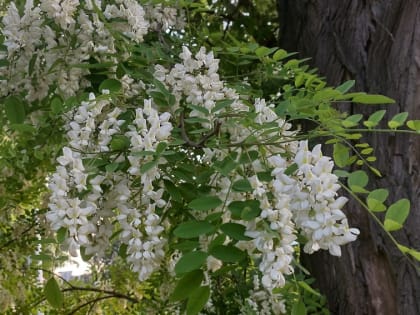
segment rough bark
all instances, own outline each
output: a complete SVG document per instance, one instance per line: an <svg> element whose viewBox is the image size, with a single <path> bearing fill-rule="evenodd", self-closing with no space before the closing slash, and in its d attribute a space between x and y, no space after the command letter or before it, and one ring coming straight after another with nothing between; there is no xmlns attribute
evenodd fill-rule
<svg viewBox="0 0 420 315"><path fill-rule="evenodd" d="M314 65L330 84L336 85L350 79L356 80L356 90L384 94L395 99L398 104L387 107L387 118L391 117L398 112L408 111L411 118L420 119L420 1L413 0L278 0L281 29L280 38L281 46L291 51L299 51L301 57L311 57ZM346 247L341 258L334 258L323 252L306 258L306 262L317 279L318 286L327 295L332 314L391 315L420 315L420 275L414 266L395 248L363 209L352 203L347 209L351 224L360 228L361 234L358 241ZM383 178L374 180L373 186L390 188L391 202L401 198L411 199L412 208L404 230L394 233L400 243L420 250L420 136L372 134L366 137L374 146L378 161L376 165L383 173ZM379 108L356 105L350 105L348 111L368 114Z"/></svg>

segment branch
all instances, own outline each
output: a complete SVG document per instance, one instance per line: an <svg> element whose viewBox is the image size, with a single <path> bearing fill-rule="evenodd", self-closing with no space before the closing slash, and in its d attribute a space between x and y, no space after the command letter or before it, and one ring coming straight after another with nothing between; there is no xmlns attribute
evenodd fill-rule
<svg viewBox="0 0 420 315"><path fill-rule="evenodd" d="M206 142L213 136L219 133L221 125L221 121L215 121L213 129L208 133L206 134L197 142L192 141L188 136L185 129L184 114L184 112L181 112L180 117L180 126L182 139L185 141L188 146L196 148L203 148Z"/></svg>
<svg viewBox="0 0 420 315"><path fill-rule="evenodd" d="M60 291L64 292L79 291L95 292L99 293L108 294L109 297L120 298L125 299L133 303L139 303L139 300L133 297L115 291L102 289L95 288L83 287L73 286L73 285L69 288L67 288Z"/></svg>

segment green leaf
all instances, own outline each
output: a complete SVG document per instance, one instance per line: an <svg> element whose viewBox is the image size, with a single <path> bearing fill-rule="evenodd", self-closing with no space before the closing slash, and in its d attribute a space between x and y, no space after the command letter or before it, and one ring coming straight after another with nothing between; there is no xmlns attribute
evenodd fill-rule
<svg viewBox="0 0 420 315"><path fill-rule="evenodd" d="M114 93L118 92L122 89L122 85L120 81L116 79L106 79L100 84L99 89L98 89L101 94L103 90L107 90L112 93Z"/></svg>
<svg viewBox="0 0 420 315"><path fill-rule="evenodd" d="M111 163L105 166L105 168L106 172L111 173L115 172L118 168L121 165L118 163L113 162L115 163Z"/></svg>
<svg viewBox="0 0 420 315"><path fill-rule="evenodd" d="M209 251L209 255L210 254L216 258L219 259L224 262L236 262L240 261L245 258L246 254L241 250L234 246L230 245L219 245L214 247Z"/></svg>
<svg viewBox="0 0 420 315"><path fill-rule="evenodd" d="M177 249L183 252L190 251L194 250L195 249L200 245L198 241L194 240L185 240L183 241L178 243L171 246L175 249Z"/></svg>
<svg viewBox="0 0 420 315"><path fill-rule="evenodd" d="M235 201L231 202L228 206L229 211L232 213L232 218L237 219L242 219L248 221L253 219L256 217L261 213L260 204L258 200L247 200L245 201Z"/></svg>
<svg viewBox="0 0 420 315"><path fill-rule="evenodd" d="M348 178L348 185L351 190L356 193L367 193L368 191L364 189L368 182L368 177L365 171L359 170L350 174Z"/></svg>
<svg viewBox="0 0 420 315"><path fill-rule="evenodd" d="M19 132L26 133L36 133L37 129L33 126L28 124L11 124L10 127L12 129Z"/></svg>
<svg viewBox="0 0 420 315"><path fill-rule="evenodd" d="M407 199L400 199L389 207L386 213L385 218L384 224L385 230L389 231L393 231L401 229L403 225L409 214L410 206L410 201Z"/></svg>
<svg viewBox="0 0 420 315"><path fill-rule="evenodd" d="M120 135L114 135L111 140L110 145L111 150L116 151L122 151L130 147L130 141L126 136Z"/></svg>
<svg viewBox="0 0 420 315"><path fill-rule="evenodd" d="M345 93L349 91L354 85L355 84L355 80L350 80L345 82L336 88L336 90L344 94Z"/></svg>
<svg viewBox="0 0 420 315"><path fill-rule="evenodd" d="M420 131L420 120L408 120L406 124L408 128L409 128L416 131Z"/></svg>
<svg viewBox="0 0 420 315"><path fill-rule="evenodd" d="M182 255L182 256L178 261L175 266L174 270L177 275L183 274L191 271L199 269L203 265L207 258L208 254L204 252L200 251L194 251L187 253Z"/></svg>
<svg viewBox="0 0 420 315"><path fill-rule="evenodd" d="M232 188L233 191L240 192L251 192L253 189L251 185L247 179L241 179L233 183Z"/></svg>
<svg viewBox="0 0 420 315"><path fill-rule="evenodd" d="M285 175L289 176L296 172L298 169L299 168L297 164L295 163L294 163L289 166L288 166L284 172Z"/></svg>
<svg viewBox="0 0 420 315"><path fill-rule="evenodd" d="M161 155L166 149L168 146L169 145L165 142L159 142L159 143L156 148L156 153L157 155Z"/></svg>
<svg viewBox="0 0 420 315"><path fill-rule="evenodd" d="M56 233L56 237L57 241L59 244L63 243L67 236L67 232L68 232L67 228L63 227L61 227Z"/></svg>
<svg viewBox="0 0 420 315"><path fill-rule="evenodd" d="M63 304L64 300L64 298L63 293L62 293L56 280L52 277L46 282L45 288L44 286L44 294L46 299L50 304L52 307L57 308L61 308Z"/></svg>
<svg viewBox="0 0 420 315"><path fill-rule="evenodd" d="M388 190L384 189L377 189L375 190L370 192L366 199L369 210L372 211L376 212L385 211L387 207L382 203L387 199L388 195Z"/></svg>
<svg viewBox="0 0 420 315"><path fill-rule="evenodd" d="M172 294L169 299L172 302L183 300L189 297L200 285L204 278L202 270L195 270L187 274L182 277L177 284Z"/></svg>
<svg viewBox="0 0 420 315"><path fill-rule="evenodd" d="M357 126L360 121L363 117L363 115L361 114L356 114L348 117L344 120L341 122L344 128L349 128Z"/></svg>
<svg viewBox="0 0 420 315"><path fill-rule="evenodd" d="M255 51L256 56L261 57L267 56L268 55L273 52L273 48L270 49L270 48L262 46L262 47L257 48Z"/></svg>
<svg viewBox="0 0 420 315"><path fill-rule="evenodd" d="M353 97L352 101L356 103L367 104L389 104L394 103L396 102L392 99L388 97L381 95L369 94L366 94L362 95L358 95L354 97Z"/></svg>
<svg viewBox="0 0 420 315"><path fill-rule="evenodd" d="M307 291L312 294L319 297L321 296L319 292L315 291L309 284L304 281L298 281L298 285L304 289L306 291Z"/></svg>
<svg viewBox="0 0 420 315"><path fill-rule="evenodd" d="M158 164L158 161L156 160L152 160L154 161L147 162L140 167L140 173L143 174L147 172L153 168Z"/></svg>
<svg viewBox="0 0 420 315"><path fill-rule="evenodd" d="M52 113L54 114L58 114L62 112L64 108L62 100L57 96L55 96L51 101L50 105Z"/></svg>
<svg viewBox="0 0 420 315"><path fill-rule="evenodd" d="M209 113L210 113L208 109L203 106L200 106L192 104L188 104L187 107L202 113L205 115L209 115Z"/></svg>
<svg viewBox="0 0 420 315"><path fill-rule="evenodd" d="M399 127L404 125L404 123L408 117L408 112L403 112L398 114L397 114L394 116L392 118L388 123L388 127L392 129L395 129Z"/></svg>
<svg viewBox="0 0 420 315"><path fill-rule="evenodd" d="M168 180L164 180L165 190L166 188L166 190L174 201L178 202L182 202L182 196L180 191L172 182Z"/></svg>
<svg viewBox="0 0 420 315"><path fill-rule="evenodd" d="M174 235L181 238L194 238L204 234L208 234L215 231L215 227L213 225L206 221L188 221L180 224L174 229Z"/></svg>
<svg viewBox="0 0 420 315"><path fill-rule="evenodd" d="M10 96L6 98L4 102L6 115L10 123L15 124L21 124L24 122L25 118L25 109L23 103L18 97L14 96Z"/></svg>
<svg viewBox="0 0 420 315"><path fill-rule="evenodd" d="M282 49L280 49L276 51L273 56L273 60L275 61L279 61L288 57L290 55L287 53L288 52Z"/></svg>
<svg viewBox="0 0 420 315"><path fill-rule="evenodd" d="M214 107L211 111L213 113L214 113L221 110L222 109L227 107L231 105L234 101L235 100L228 99L224 99L226 100L222 100L216 101L216 103Z"/></svg>
<svg viewBox="0 0 420 315"><path fill-rule="evenodd" d="M349 164L350 152L350 148L340 143L337 143L333 145L333 158L336 165L340 167L344 167Z"/></svg>
<svg viewBox="0 0 420 315"><path fill-rule="evenodd" d="M293 304L291 312L291 315L306 315L307 313L306 307L304 303L301 298L294 304Z"/></svg>
<svg viewBox="0 0 420 315"><path fill-rule="evenodd" d="M199 211L205 211L213 209L223 204L223 201L219 198L215 196L206 196L198 198L197 198L191 201L188 205L191 209Z"/></svg>
<svg viewBox="0 0 420 315"><path fill-rule="evenodd" d="M246 228L244 225L236 223L224 223L220 228L223 232L224 233L233 239L238 240L250 240L253 239L245 235Z"/></svg>
<svg viewBox="0 0 420 315"><path fill-rule="evenodd" d="M381 110L377 111L369 116L368 120L363 122L364 125L369 128L373 128L373 127L377 126L384 116L386 112L386 110Z"/></svg>
<svg viewBox="0 0 420 315"><path fill-rule="evenodd" d="M208 286L203 286L198 288L190 295L190 296L187 303L186 314L189 315L197 315L205 306L210 296L210 287Z"/></svg>

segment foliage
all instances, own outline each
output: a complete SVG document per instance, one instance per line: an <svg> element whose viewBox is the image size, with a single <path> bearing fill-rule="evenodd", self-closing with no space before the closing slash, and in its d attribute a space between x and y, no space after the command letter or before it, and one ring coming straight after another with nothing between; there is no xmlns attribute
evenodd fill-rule
<svg viewBox="0 0 420 315"><path fill-rule="evenodd" d="M411 206L406 198L387 205L388 191L381 188L368 191L369 172L379 177L372 146L362 140L364 132L399 132L415 134L420 130L418 120L408 120L408 113L399 113L380 128L386 109L381 109L368 116L343 114L334 107L337 102L354 102L371 105L393 103L388 97L351 91L354 81L348 81L335 88L331 87L301 60L293 59L293 54L271 46L276 25L272 1L213 2L181 1L63 1L41 0L19 6L11 3L3 19L0 58L1 131L0 246L8 250L0 255L2 312L32 314L39 310L54 314L92 312L113 313L262 314L328 314L323 297L311 287L312 280L300 263L300 251L311 253L322 249L341 256L341 246L355 240L360 231L349 226L342 208L348 200L337 193L342 186L370 212L404 254L419 260L420 253L397 243L390 233L402 228ZM67 258L62 251L81 256L93 264L89 282L76 280L69 282L55 274L54 269ZM332 146L333 160L322 154L321 144ZM383 224L375 213L385 212ZM45 279L39 280L41 270Z"/></svg>

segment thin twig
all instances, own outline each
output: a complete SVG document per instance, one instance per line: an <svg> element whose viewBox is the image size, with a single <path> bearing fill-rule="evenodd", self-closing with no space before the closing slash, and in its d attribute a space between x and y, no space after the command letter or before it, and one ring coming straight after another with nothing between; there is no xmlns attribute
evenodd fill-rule
<svg viewBox="0 0 420 315"><path fill-rule="evenodd" d="M221 121L215 121L213 129L208 133L206 134L197 142L192 141L188 136L185 129L185 123L184 118L185 120L184 112L181 112L180 117L180 124L181 134L182 138L188 146L196 148L203 148L206 142L213 136L218 134L220 130L221 125Z"/></svg>

